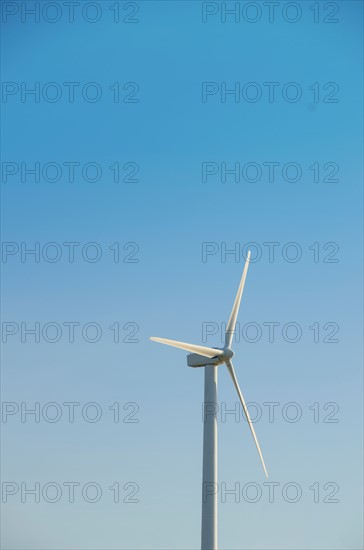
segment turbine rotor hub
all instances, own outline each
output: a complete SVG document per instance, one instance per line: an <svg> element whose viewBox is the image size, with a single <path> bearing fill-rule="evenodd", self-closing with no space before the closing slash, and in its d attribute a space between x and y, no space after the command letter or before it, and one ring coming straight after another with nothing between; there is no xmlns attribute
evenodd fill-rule
<svg viewBox="0 0 364 550"><path fill-rule="evenodd" d="M224 353L222 357L225 361L225 359L230 360L234 355L234 351L232 349L228 348L224 348L223 351Z"/></svg>

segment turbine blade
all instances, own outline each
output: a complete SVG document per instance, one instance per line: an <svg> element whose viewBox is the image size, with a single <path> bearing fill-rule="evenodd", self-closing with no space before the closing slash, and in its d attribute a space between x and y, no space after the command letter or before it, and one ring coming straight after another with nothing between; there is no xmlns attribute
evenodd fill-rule
<svg viewBox="0 0 364 550"><path fill-rule="evenodd" d="M266 476L268 479L268 475L267 471L262 454L257 437L255 432L254 427L250 418L249 412L247 408L241 391L238 383L233 365L231 361L227 361L226 364L240 399L244 412L254 439L255 444L259 454L260 458Z"/></svg>
<svg viewBox="0 0 364 550"><path fill-rule="evenodd" d="M202 355L206 357L212 358L223 354L223 350L212 348L191 344L173 340L161 338L154 337L150 337L151 340L174 347L176 347L190 352L195 353Z"/></svg>
<svg viewBox="0 0 364 550"><path fill-rule="evenodd" d="M230 348L235 330L235 327L238 313L243 292L246 277L249 265L250 257L250 250L248 253L240 283L235 300L227 326L225 337L225 346Z"/></svg>

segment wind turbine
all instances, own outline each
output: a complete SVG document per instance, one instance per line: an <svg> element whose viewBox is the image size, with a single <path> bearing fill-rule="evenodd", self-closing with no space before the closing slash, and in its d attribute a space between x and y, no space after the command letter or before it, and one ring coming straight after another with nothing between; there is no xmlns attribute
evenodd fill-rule
<svg viewBox="0 0 364 550"><path fill-rule="evenodd" d="M202 521L201 544L202 550L217 550L217 421L217 367L225 363L237 392L256 446L264 471L268 479L268 474L256 434L242 393L238 382L232 362L234 353L231 347L250 259L250 252L249 250L240 283L225 333L225 344L223 348L211 348L163 338L151 337L151 340L191 352L187 357L187 364L191 367L205 367L204 396L204 422L203 445L203 473L202 496Z"/></svg>

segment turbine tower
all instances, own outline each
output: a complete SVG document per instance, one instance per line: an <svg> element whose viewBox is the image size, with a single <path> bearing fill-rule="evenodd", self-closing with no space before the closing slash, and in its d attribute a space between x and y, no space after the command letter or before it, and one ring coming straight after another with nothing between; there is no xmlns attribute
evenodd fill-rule
<svg viewBox="0 0 364 550"><path fill-rule="evenodd" d="M250 252L249 250L240 283L225 333L225 344L223 348L212 348L161 338L151 337L151 340L191 352L187 357L187 364L191 367L205 367L204 394L204 422L203 445L203 471L202 494L202 517L201 550L217 550L217 491L218 487L217 468L217 366L225 363L239 397L245 416L253 437L266 477L269 478L256 434L242 393L236 376L232 361L234 353L231 347L248 268L250 259Z"/></svg>

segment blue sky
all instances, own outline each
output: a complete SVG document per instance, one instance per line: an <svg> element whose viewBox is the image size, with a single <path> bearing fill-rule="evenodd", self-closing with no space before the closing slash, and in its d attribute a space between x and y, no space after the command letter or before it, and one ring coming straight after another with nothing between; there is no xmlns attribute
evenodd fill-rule
<svg viewBox="0 0 364 550"><path fill-rule="evenodd" d="M2 301L3 343L2 396L6 409L2 424L3 451L2 480L20 489L3 504L3 546L7 549L197 549L200 542L203 370L187 369L184 352L151 343L147 337L153 335L201 343L206 322L220 326L228 318L243 267L247 243L262 256L250 266L239 318L242 332L253 322L262 336L255 344L246 335L235 346L237 375L247 401L257 403L263 415L255 425L272 482L278 483L274 502L269 502L268 489L246 422L219 419L219 488L236 486L246 495L236 503L234 497L219 498L219 542L224 549L357 549L361 547L362 419L361 337L362 333L362 2L335 2L336 15L321 1L317 24L310 2L294 2L303 14L295 24L284 19L286 2L280 2L272 24L265 10L256 24L231 16L221 23L222 2L118 2L122 19L135 9L136 23L113 22L112 2L97 3L101 20L89 23L77 8L71 24L64 5L59 1L60 22L49 23L52 7L35 22L28 15L22 23L20 3L3 2L2 9L20 11L2 20L3 123L2 172L3 297ZM257 182L221 178L222 163L229 167L254 163L263 174ZM221 89L250 84L263 93L255 104L229 95L224 103ZM236 398L226 371L218 372L221 408L235 408ZM42 414L38 423L29 415L21 422L22 401L28 408L56 403L48 414L62 413L57 423ZM123 500L133 483L138 485L137 503L113 502L112 484L120 483ZM91 481L103 490L99 502L87 502L80 490ZM298 485L303 494L297 503L287 502L283 495L287 482ZM303 172L298 182L285 181L281 169L292 162ZM52 503L41 492L51 481L63 488L59 501ZM92 81L103 94L98 102L85 101L81 91ZM286 323L297 323L303 335L295 344L283 337ZM112 87L118 81L122 99L138 85L135 103L115 102ZM303 92L299 102L286 101L281 91L290 82ZM86 421L81 411L91 401L102 415L98 422ZM114 182L114 163L119 163L122 178L138 167L134 182ZM122 419L135 410L135 422L113 422L114 402L120 403ZM21 96L22 83L29 88L39 83L39 102ZM22 492L21 483L40 486L40 503ZM294 402L303 415L296 423L287 420L287 404ZM203 82L214 82L218 92L202 101ZM64 482L80 483L74 502L70 503ZM202 163L213 163L219 173L202 180ZM23 171L22 163L29 167L39 162L39 182ZM277 82L275 101L269 102L266 82ZM39 263L31 255L21 256L21 249L39 247ZM279 323L273 343L268 342L268 322ZM74 102L69 102L65 82L76 82ZM270 423L265 403L277 403L275 420ZM39 343L24 331L39 322ZM273 183L267 177L267 162L278 166ZM68 402L77 403L74 423L67 417ZM206 243L214 243L215 253L202 262ZM69 162L78 163L73 183L68 174ZM56 88L62 92L59 102L46 99ZM276 243L274 261L269 260L267 243ZM69 341L68 323L76 323L74 342ZM257 503L250 502L254 487L263 494ZM102 171L98 181L92 182L92 165ZM202 9L218 9L202 23ZM119 323L121 342L114 342L115 323ZM62 170L59 180L52 182L52 168ZM288 260L295 249L302 255L296 263ZM69 243L74 242L74 262L69 262ZM206 339L209 345L220 345L218 335ZM324 502L337 486L336 502ZM329 92L335 91L333 104L323 101ZM96 250L101 256L98 262L87 261ZM335 327L337 343L326 342ZM319 167L319 181L314 181L313 164ZM336 168L335 182L323 181ZM238 256L221 254L237 246ZM115 262L116 242L122 261ZM246 1L237 6L246 14ZM91 172L81 173L88 162Z"/></svg>

